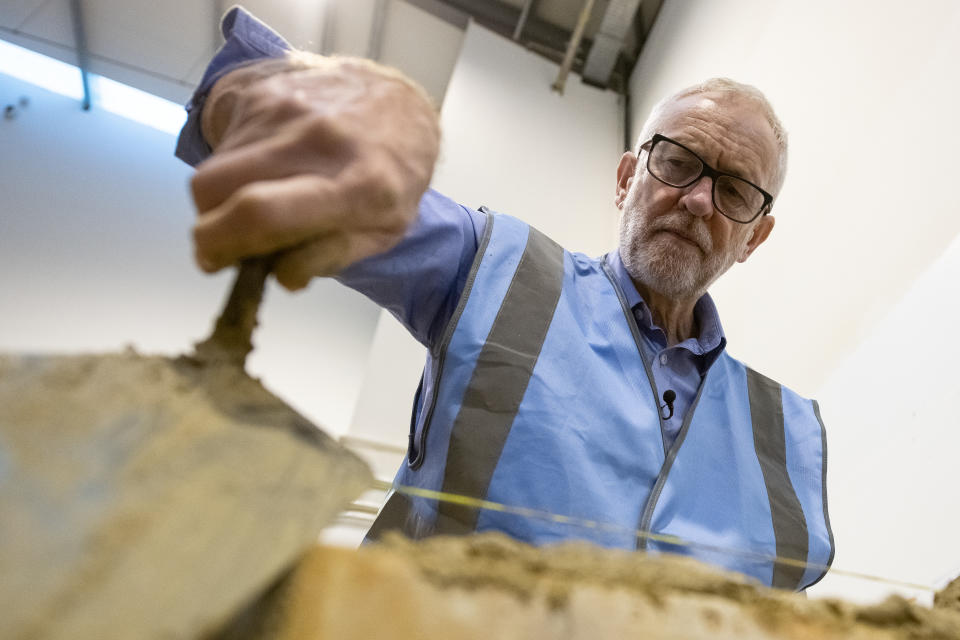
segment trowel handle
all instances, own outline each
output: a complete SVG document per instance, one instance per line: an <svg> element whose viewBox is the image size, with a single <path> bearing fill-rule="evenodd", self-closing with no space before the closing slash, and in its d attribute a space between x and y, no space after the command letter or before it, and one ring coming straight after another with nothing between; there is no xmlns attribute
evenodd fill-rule
<svg viewBox="0 0 960 640"><path fill-rule="evenodd" d="M252 333L257 324L257 314L263 295L266 279L272 269L274 258L270 256L245 259L241 262L229 296L210 337L196 345L196 356L203 360L232 361L242 366L248 353L252 350Z"/></svg>

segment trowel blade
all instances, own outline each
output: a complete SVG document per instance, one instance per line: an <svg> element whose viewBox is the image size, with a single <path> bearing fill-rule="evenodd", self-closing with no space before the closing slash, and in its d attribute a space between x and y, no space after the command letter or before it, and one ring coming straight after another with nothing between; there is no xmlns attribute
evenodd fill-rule
<svg viewBox="0 0 960 640"><path fill-rule="evenodd" d="M152 638L195 637L210 633L281 574L348 502L369 486L371 475L365 464L279 400L236 366L200 364L188 358L145 357L132 353L87 356L0 356L0 612L0 638Z"/></svg>

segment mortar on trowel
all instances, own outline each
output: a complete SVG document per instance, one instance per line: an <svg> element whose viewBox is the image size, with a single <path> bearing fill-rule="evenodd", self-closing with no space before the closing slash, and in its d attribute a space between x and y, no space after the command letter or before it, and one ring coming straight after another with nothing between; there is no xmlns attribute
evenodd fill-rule
<svg viewBox="0 0 960 640"><path fill-rule="evenodd" d="M212 335L188 355L172 358L125 353L98 355L0 355L0 612L0 638L107 638L200 637L216 630L282 574L344 506L371 484L367 466L246 374L243 367L269 267L267 258L244 261Z"/></svg>

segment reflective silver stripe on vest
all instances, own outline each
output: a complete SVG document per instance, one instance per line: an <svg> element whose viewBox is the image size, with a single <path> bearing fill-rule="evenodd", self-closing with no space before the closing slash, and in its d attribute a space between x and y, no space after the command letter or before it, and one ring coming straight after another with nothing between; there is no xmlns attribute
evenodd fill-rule
<svg viewBox="0 0 960 640"><path fill-rule="evenodd" d="M479 356L452 428L444 473L442 491L479 498L484 498L537 361L560 296L563 282L563 248L531 226L525 249ZM442 501L438 506L439 515L435 533L466 533L475 530L479 514L476 508Z"/></svg>
<svg viewBox="0 0 960 640"><path fill-rule="evenodd" d="M808 553L808 528L802 508L790 479L786 464L785 430L781 386L775 381L747 368L747 381L755 449L761 468L768 496L775 539L777 556L806 562ZM796 590L800 585L806 567L789 565L777 562L773 566L772 587Z"/></svg>
<svg viewBox="0 0 960 640"><path fill-rule="evenodd" d="M827 445L825 428L823 422L820 412L819 404L814 400L812 404L815 416L820 426L821 432L821 452L822 456L821 465L821 480L822 502L824 523L827 531L830 548L829 556L825 564L829 568L832 564L835 553L835 544L829 517L827 497ZM805 588L812 586L821 580L826 574L828 570L826 567L821 574Z"/></svg>

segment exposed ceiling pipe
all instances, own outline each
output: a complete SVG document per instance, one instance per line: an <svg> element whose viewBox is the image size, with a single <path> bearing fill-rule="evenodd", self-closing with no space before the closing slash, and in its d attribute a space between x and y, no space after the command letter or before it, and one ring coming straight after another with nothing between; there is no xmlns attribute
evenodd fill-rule
<svg viewBox="0 0 960 640"><path fill-rule="evenodd" d="M335 49L335 27L336 13L335 0L326 0L323 12L323 28L320 53L326 56L331 55Z"/></svg>
<svg viewBox="0 0 960 640"><path fill-rule="evenodd" d="M380 60L386 18L387 6L387 0L376 0L368 45L367 58L376 61Z"/></svg>
<svg viewBox="0 0 960 640"><path fill-rule="evenodd" d="M568 46L556 80L552 85L553 89L562 95L564 90L566 79L573 64L574 58L582 38L584 31L593 9L594 0L585 0L584 4L579 16L572 36Z"/></svg>
<svg viewBox="0 0 960 640"><path fill-rule="evenodd" d="M521 35L526 22L536 0L526 0L523 7L513 34L513 41L519 41Z"/></svg>
<svg viewBox="0 0 960 640"><path fill-rule="evenodd" d="M85 32L83 22L83 13L81 4L81 0L70 0L70 7L77 59L77 66L80 71L83 90L82 106L83 110L90 110L92 102L88 75L89 63L89 56Z"/></svg>
<svg viewBox="0 0 960 640"><path fill-rule="evenodd" d="M603 87L608 86L611 74L623 49L627 37L635 21L636 15L642 0L611 0L607 6L599 29L593 38L593 42L584 64L582 75L585 81Z"/></svg>

